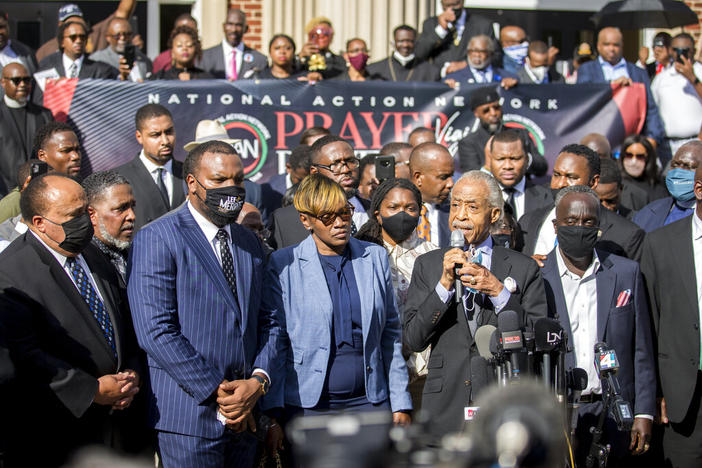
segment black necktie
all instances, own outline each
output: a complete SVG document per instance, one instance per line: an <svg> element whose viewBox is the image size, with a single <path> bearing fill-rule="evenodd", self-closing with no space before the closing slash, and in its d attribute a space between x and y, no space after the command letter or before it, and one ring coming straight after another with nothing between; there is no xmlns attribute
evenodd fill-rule
<svg viewBox="0 0 702 468"><path fill-rule="evenodd" d="M236 278L233 259L229 246L229 236L225 229L219 229L216 235L216 237L219 242L219 246L223 273L234 295L235 299L238 303L238 299L236 283Z"/></svg>
<svg viewBox="0 0 702 468"><path fill-rule="evenodd" d="M156 183L165 204L168 209L170 209L170 205L169 198L167 190L163 181L163 175L164 169L159 167L157 170L157 178Z"/></svg>
<svg viewBox="0 0 702 468"><path fill-rule="evenodd" d="M508 196L505 202L505 211L511 215L516 218L517 214L516 213L516 204L514 198L516 191L516 189L512 187L505 187L503 190L506 195Z"/></svg>

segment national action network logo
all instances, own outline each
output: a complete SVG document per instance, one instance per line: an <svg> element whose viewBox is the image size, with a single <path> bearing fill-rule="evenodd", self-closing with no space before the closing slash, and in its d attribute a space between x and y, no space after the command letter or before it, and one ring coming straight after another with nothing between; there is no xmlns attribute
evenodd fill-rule
<svg viewBox="0 0 702 468"><path fill-rule="evenodd" d="M261 121L254 117L245 114L237 113L224 115L218 119L224 125L230 138L239 140L233 146L241 158L244 166L244 171L245 177L250 178L255 175L262 169L266 162L268 154L268 141L272 136L267 128Z"/></svg>

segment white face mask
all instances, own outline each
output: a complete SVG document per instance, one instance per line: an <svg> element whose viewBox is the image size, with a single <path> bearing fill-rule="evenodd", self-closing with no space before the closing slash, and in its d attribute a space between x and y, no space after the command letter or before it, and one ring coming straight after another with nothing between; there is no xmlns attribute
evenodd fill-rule
<svg viewBox="0 0 702 468"><path fill-rule="evenodd" d="M546 75L548 71L548 66L532 67L527 64L530 70L537 80L538 84L539 83L543 82L544 78Z"/></svg>

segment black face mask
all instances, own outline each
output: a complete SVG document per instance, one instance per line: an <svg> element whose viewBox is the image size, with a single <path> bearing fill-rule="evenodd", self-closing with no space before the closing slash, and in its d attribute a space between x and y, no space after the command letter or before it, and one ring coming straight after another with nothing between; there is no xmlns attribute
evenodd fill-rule
<svg viewBox="0 0 702 468"><path fill-rule="evenodd" d="M397 243L403 242L410 237L413 231L417 228L419 217L417 216L412 216L406 212L402 211L388 217L381 217L383 230Z"/></svg>
<svg viewBox="0 0 702 468"><path fill-rule="evenodd" d="M238 217L242 209L245 199L245 189L238 186L232 186L206 189L197 179L195 179L200 186L205 189L206 195L205 201L196 193L196 194L205 205L209 213L209 218L212 223L221 228L226 225L234 223Z"/></svg>
<svg viewBox="0 0 702 468"><path fill-rule="evenodd" d="M558 245L566 256L575 259L579 259L586 258L591 255L598 239L599 227L583 226L572 226L562 225L558 226L557 235Z"/></svg>
<svg viewBox="0 0 702 468"><path fill-rule="evenodd" d="M498 246L504 247L509 249L512 248L511 243L512 238L511 235L507 234L493 234L492 236L494 244Z"/></svg>
<svg viewBox="0 0 702 468"><path fill-rule="evenodd" d="M66 222L60 224L52 221L47 218L43 218L53 224L62 226L66 238L58 244L58 247L68 252L75 254L80 254L91 241L94 233L93 227L89 215L86 211L84 214L76 217Z"/></svg>

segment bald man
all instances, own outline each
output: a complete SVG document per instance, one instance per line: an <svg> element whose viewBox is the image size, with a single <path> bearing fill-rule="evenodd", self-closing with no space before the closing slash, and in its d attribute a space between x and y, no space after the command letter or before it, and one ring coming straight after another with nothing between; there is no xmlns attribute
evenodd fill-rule
<svg viewBox="0 0 702 468"><path fill-rule="evenodd" d="M0 195L4 195L17 186L16 177L19 166L30 158L32 154L33 139L37 129L53 119L51 112L47 109L30 102L32 88L31 75L21 63L10 63L2 69L0 84L5 92L0 105Z"/></svg>
<svg viewBox="0 0 702 468"><path fill-rule="evenodd" d="M527 54L529 43L527 40L526 32L521 27L514 25L509 25L502 28L500 32L500 36L499 40L504 53L502 64L502 68L515 76L524 65Z"/></svg>
<svg viewBox="0 0 702 468"><path fill-rule="evenodd" d="M427 142L420 144L414 148L410 156L409 165L411 180L422 194L423 206L420 213L420 220L417 230L419 237L442 247L448 246L450 238L450 232L448 224L449 198L453 184L454 165L453 158L445 147L436 143Z"/></svg>
<svg viewBox="0 0 702 468"><path fill-rule="evenodd" d="M128 409L139 390L139 357L126 298L120 290L116 270L92 243L93 229L87 210L87 197L79 184L65 175L50 174L32 179L21 194L22 217L30 229L0 254L0 296L18 302L11 318L3 315L9 339L16 346L18 373L21 377L22 398L14 404L24 409L20 419L10 423L16 431L17 442L24 450L15 447L22 461L16 466L61 466L72 452L84 446L96 444L111 447L116 439L117 414ZM36 450L36 421L41 419L43 428L53 435L43 442L41 450Z"/></svg>
<svg viewBox="0 0 702 468"><path fill-rule="evenodd" d="M665 131L657 107L650 90L650 83L646 71L625 60L623 56L623 37L619 28L607 27L601 30L598 35L597 48L599 55L598 59L582 64L578 70L577 83L610 83L616 86L628 86L635 82L642 83L646 89L647 111L643 134L659 143L663 141Z"/></svg>
<svg viewBox="0 0 702 468"><path fill-rule="evenodd" d="M433 129L425 127L417 127L410 133L408 138L408 142L413 148L419 145L419 144L427 142L436 143L436 138Z"/></svg>
<svg viewBox="0 0 702 468"><path fill-rule="evenodd" d="M702 466L702 377L700 357L700 323L702 276L702 166L697 166L694 173L693 195L694 213L648 234L644 242L641 264L641 270L646 280L656 343L661 402L659 406L660 419L664 425L663 447L666 466L683 467Z"/></svg>

